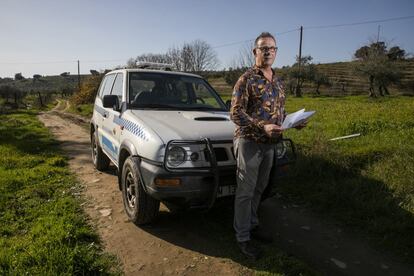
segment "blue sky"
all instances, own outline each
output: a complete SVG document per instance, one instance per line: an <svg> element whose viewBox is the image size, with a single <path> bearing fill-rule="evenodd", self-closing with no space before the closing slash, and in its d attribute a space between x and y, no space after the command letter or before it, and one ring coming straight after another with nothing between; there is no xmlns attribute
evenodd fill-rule
<svg viewBox="0 0 414 276"><path fill-rule="evenodd" d="M0 40L0 77L12 77L17 72L22 72L24 76L30 77L34 74L53 75L68 71L75 75L77 71L76 59L81 61L81 73L88 73L90 69L99 70L125 64L127 59L145 53L164 53L172 46L178 46L196 39L204 40L214 47L255 38L261 31L268 31L277 35L279 50L275 65L279 67L292 64L298 51L299 37L298 31L278 35L277 34L304 26L303 47L303 54L313 56L315 63L321 63L351 60L356 49L377 37L378 25L380 25L380 39L386 41L392 45L399 45L410 53L414 53L414 18L403 20L352 26L320 29L307 29L312 26L342 24L400 17L414 15L414 1L406 0L358 0L271 1L191 0L105 1L79 0L63 1L58 0L18 1L0 0L0 28L2 34ZM220 61L220 68L231 66L241 49L247 42L229 46L214 48Z"/></svg>

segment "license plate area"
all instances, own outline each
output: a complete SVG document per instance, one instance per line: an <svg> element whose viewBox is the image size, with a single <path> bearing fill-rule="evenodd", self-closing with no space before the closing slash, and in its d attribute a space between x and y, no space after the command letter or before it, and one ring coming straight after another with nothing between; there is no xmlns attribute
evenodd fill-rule
<svg viewBox="0 0 414 276"><path fill-rule="evenodd" d="M226 186L219 186L217 190L217 198L222 197L228 196L235 195L236 189L236 185L228 185Z"/></svg>

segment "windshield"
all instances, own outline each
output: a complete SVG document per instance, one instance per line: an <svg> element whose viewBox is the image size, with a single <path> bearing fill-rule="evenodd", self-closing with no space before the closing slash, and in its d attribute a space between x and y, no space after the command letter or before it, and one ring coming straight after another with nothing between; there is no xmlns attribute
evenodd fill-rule
<svg viewBox="0 0 414 276"><path fill-rule="evenodd" d="M183 110L205 110L226 111L226 107L218 95L205 80L195 77L158 73L129 72L129 103L131 108L141 108Z"/></svg>

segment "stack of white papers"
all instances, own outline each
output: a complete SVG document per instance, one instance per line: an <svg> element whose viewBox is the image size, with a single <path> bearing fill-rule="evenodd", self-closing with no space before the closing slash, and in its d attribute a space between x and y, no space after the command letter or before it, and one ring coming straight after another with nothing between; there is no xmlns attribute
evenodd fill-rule
<svg viewBox="0 0 414 276"><path fill-rule="evenodd" d="M305 109L302 109L294 113L288 114L284 120L282 125L281 128L284 129L292 128L297 126L307 121L308 118L312 116L315 112L316 111L305 111Z"/></svg>

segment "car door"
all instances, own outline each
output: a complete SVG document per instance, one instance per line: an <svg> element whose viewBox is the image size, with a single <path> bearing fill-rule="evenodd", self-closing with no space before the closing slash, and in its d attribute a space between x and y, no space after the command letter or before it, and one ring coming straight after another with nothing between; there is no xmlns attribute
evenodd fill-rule
<svg viewBox="0 0 414 276"><path fill-rule="evenodd" d="M117 74L110 74L106 75L103 81L103 87L95 103L95 109L97 113L98 131L98 136L100 143L102 149L107 156L113 161L117 159L114 151L114 147L112 143L113 138L112 137L112 133L111 126L112 124L110 118L110 111L113 108L104 108L102 102L103 97L111 93L115 78Z"/></svg>
<svg viewBox="0 0 414 276"><path fill-rule="evenodd" d="M121 126L115 122L119 121L120 112L111 108L106 108L108 115L105 122L106 129L105 130L107 134L106 149L110 158L112 159L113 163L117 165L118 161L120 141ZM110 95L114 95L118 96L118 99L120 106L122 102L123 86L123 73L117 73L111 90Z"/></svg>

